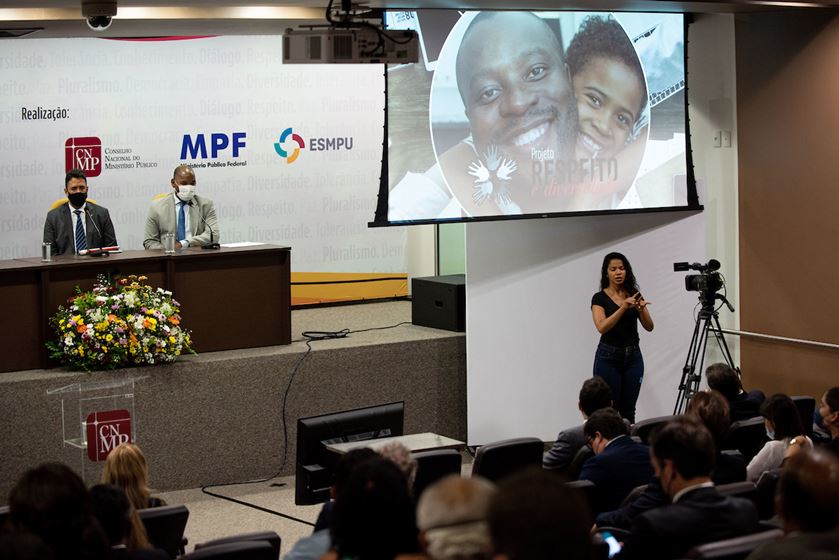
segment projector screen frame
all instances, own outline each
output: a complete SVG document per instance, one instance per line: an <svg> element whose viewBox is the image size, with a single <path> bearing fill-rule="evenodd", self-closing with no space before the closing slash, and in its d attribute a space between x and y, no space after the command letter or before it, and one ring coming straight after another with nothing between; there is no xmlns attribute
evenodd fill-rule
<svg viewBox="0 0 839 560"><path fill-rule="evenodd" d="M373 220L367 223L369 228L386 227L400 227L414 225L425 225L556 218L665 212L685 212L692 213L704 211L704 206L699 202L693 158L689 95L690 84L688 63L689 31L692 18L690 13L679 13L682 17L684 44L682 51L685 83L683 91L679 93L684 98L685 170L686 205L617 209L600 209L569 211L536 212L504 215L472 216L465 215L448 218L426 218L402 220L388 220L388 203L391 187L390 183L388 159L388 129L389 97L389 68L384 64L385 86L385 109L383 136L383 150L377 206ZM608 11L587 10L586 13L609 13L662 14L673 15L673 12L616 10ZM574 12L580 10L540 10L537 12Z"/></svg>

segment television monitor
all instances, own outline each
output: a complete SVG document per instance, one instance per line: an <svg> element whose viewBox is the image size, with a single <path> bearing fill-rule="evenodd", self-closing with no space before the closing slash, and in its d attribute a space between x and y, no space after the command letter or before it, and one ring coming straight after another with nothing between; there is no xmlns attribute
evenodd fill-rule
<svg viewBox="0 0 839 560"><path fill-rule="evenodd" d="M554 11L550 12L422 10L415 12L386 12L388 29L415 29L421 42L422 60L415 64L390 65L387 69L386 138L378 205L371 226L673 210L699 210L691 156L686 94L686 22L684 14L660 13Z"/></svg>
<svg viewBox="0 0 839 560"><path fill-rule="evenodd" d="M310 505L327 501L330 496L330 488L333 482L333 472L340 455L327 449L326 445L338 443L355 442L403 435L404 415L404 401L390 403L298 419L297 430L295 499L296 505Z"/></svg>

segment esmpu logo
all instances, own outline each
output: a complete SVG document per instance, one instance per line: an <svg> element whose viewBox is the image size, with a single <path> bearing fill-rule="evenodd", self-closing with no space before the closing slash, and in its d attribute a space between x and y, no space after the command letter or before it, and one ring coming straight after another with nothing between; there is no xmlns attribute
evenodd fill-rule
<svg viewBox="0 0 839 560"><path fill-rule="evenodd" d="M305 148L304 140L289 127L283 131L279 138L278 142L274 144L274 148L278 155L285 159L287 164L293 163L298 157L301 149ZM288 151L283 146L288 138L290 136L297 145L289 155Z"/></svg>
<svg viewBox="0 0 839 560"><path fill-rule="evenodd" d="M73 138L68 138L65 142L65 172L74 169L79 169L85 172L86 177L90 178L100 176L102 169L102 147L101 140L97 137L77 137Z"/></svg>

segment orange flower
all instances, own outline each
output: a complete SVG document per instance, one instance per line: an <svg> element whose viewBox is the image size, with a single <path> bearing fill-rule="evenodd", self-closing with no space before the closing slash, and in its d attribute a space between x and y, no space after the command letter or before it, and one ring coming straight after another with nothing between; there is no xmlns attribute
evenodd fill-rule
<svg viewBox="0 0 839 560"><path fill-rule="evenodd" d="M86 332L87 330L87 325L85 324L81 324L77 326L77 332L81 334Z"/></svg>
<svg viewBox="0 0 839 560"><path fill-rule="evenodd" d="M170 324L178 326L180 322L178 318L177 317L173 315L174 316L169 317L168 321L169 319Z"/></svg>

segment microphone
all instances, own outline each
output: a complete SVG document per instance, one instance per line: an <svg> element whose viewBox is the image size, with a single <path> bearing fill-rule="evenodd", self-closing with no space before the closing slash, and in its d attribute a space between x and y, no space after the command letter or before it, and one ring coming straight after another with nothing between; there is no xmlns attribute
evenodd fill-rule
<svg viewBox="0 0 839 560"><path fill-rule="evenodd" d="M95 221L92 214L89 209L90 208L85 207L85 213L89 218L100 237L100 240L104 240L104 238Z"/></svg>
<svg viewBox="0 0 839 560"><path fill-rule="evenodd" d="M202 245L202 249L208 249L215 250L220 249L220 244L214 241L214 232L212 228L209 224L205 219L203 215L199 214L199 217L209 230L211 236L210 243Z"/></svg>
<svg viewBox="0 0 839 560"><path fill-rule="evenodd" d="M106 248L91 248L85 251L85 250L79 252L80 255L97 256L109 256L109 248L105 249ZM100 244L105 240L102 234L100 229L99 229L89 208L86 205L85 210L85 215L89 218L95 229L99 235Z"/></svg>

